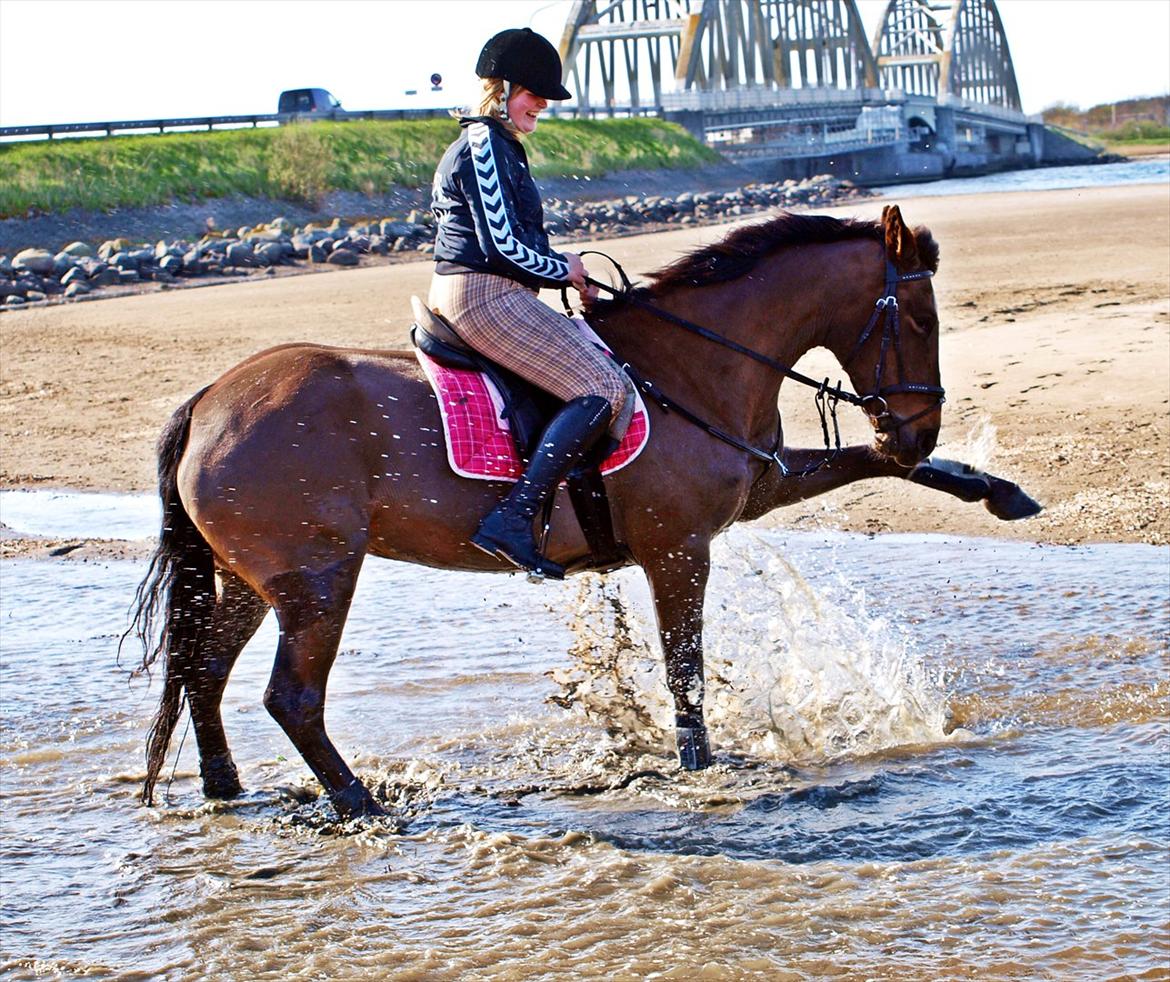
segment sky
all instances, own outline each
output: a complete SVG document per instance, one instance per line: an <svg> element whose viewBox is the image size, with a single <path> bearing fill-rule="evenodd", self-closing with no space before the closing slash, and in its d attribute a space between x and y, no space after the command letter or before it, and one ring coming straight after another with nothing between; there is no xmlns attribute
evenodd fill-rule
<svg viewBox="0 0 1170 982"><path fill-rule="evenodd" d="M349 109L432 108L466 104L475 89L474 64L482 43L499 29L529 26L558 43L572 0L30 0L0 0L0 126L275 112L278 93L285 88L327 87ZM1170 91L1170 0L998 0L1025 112L1033 114L1058 101L1081 106ZM885 11L885 0L857 0L870 38ZM443 91L431 92L430 74L443 75Z"/></svg>

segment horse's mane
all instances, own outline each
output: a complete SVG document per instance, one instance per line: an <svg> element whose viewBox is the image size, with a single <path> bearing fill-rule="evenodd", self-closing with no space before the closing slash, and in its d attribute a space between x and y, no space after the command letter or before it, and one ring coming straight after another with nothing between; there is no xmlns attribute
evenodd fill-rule
<svg viewBox="0 0 1170 982"><path fill-rule="evenodd" d="M635 289L632 295L647 299L676 286L699 287L728 282L745 275L765 256L782 247L831 243L854 239L869 239L879 242L885 241L882 222L835 218L830 216L785 213L770 220L738 228L716 243L696 249L668 265L648 275L652 285ZM920 260L927 269L938 270L939 248L928 229L919 226L914 232ZM622 304L624 297L620 295L611 300L599 300L592 305L591 314L602 316L611 309Z"/></svg>

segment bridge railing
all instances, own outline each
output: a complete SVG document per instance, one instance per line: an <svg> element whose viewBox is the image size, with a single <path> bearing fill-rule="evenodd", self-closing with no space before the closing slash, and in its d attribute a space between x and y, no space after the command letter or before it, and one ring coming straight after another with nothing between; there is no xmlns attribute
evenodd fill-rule
<svg viewBox="0 0 1170 982"><path fill-rule="evenodd" d="M906 101L902 90L873 88L845 89L827 88L784 88L768 86L744 86L740 88L707 92L696 90L662 93L663 109L675 111L685 110L711 112L787 107L791 106L872 103L900 103Z"/></svg>

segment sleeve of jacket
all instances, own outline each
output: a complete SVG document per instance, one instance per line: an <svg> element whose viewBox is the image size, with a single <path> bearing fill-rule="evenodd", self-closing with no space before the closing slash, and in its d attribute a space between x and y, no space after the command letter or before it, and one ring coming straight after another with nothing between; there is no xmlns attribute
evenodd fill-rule
<svg viewBox="0 0 1170 982"><path fill-rule="evenodd" d="M556 253L539 251L520 239L512 189L497 154L504 151L498 149L489 126L483 123L472 123L467 129L470 158L461 175L461 182L470 205L478 241L491 266L507 276L523 280L539 280L545 285L561 287L569 280L569 264Z"/></svg>

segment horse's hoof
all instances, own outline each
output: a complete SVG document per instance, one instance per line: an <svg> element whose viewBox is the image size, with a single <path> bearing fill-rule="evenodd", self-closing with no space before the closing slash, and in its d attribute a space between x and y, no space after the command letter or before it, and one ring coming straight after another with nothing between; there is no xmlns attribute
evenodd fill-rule
<svg viewBox="0 0 1170 982"><path fill-rule="evenodd" d="M986 508L994 517L1007 521L1012 521L1035 516L1044 509L1041 505L1014 483L988 475L991 490L984 502Z"/></svg>
<svg viewBox="0 0 1170 982"><path fill-rule="evenodd" d="M238 776L237 770L231 759L201 764L201 771L204 795L208 798L228 800L238 797L243 793L243 788Z"/></svg>
<svg viewBox="0 0 1170 982"><path fill-rule="evenodd" d="M355 778L348 787L336 793L330 793L330 799L339 816L345 820L357 818L381 816L388 814L377 802L361 782Z"/></svg>
<svg viewBox="0 0 1170 982"><path fill-rule="evenodd" d="M687 771L697 771L709 767L713 761L706 727L701 724L697 726L676 726L676 738L680 767Z"/></svg>

